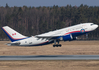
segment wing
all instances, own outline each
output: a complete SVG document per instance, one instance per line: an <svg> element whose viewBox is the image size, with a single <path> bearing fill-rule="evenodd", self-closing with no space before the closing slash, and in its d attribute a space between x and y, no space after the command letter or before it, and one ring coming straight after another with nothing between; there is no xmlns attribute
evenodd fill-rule
<svg viewBox="0 0 99 70"><path fill-rule="evenodd" d="M61 36L34 36L38 38L39 39L43 39L41 40L45 39L47 40L56 39L60 37Z"/></svg>
<svg viewBox="0 0 99 70"><path fill-rule="evenodd" d="M52 31L42 34L34 36L37 37L39 39L44 39L49 40L58 39L65 34L64 33L63 31L55 30L57 31Z"/></svg>

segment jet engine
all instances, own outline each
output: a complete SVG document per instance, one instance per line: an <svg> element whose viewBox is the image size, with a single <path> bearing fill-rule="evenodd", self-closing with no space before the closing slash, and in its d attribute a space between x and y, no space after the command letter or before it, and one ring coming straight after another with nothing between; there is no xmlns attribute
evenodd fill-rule
<svg viewBox="0 0 99 70"><path fill-rule="evenodd" d="M60 40L66 41L70 41L78 39L76 38L78 37L74 37L70 34L65 36L60 37Z"/></svg>
<svg viewBox="0 0 99 70"><path fill-rule="evenodd" d="M74 38L68 41L78 40L77 39L77 37L72 37Z"/></svg>

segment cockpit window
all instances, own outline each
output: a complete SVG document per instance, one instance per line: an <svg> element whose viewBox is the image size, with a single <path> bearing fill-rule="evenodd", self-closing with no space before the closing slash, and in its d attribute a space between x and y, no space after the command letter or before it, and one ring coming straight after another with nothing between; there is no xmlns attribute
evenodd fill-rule
<svg viewBox="0 0 99 70"><path fill-rule="evenodd" d="M91 24L91 26L93 25L95 24Z"/></svg>

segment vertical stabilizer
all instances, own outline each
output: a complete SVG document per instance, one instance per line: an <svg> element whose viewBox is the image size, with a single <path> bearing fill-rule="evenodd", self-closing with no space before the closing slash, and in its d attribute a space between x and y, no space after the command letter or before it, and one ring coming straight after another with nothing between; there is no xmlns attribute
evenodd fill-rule
<svg viewBox="0 0 99 70"><path fill-rule="evenodd" d="M3 26L5 27L2 27L3 30L12 42L20 40L27 38L27 37L19 33L8 26Z"/></svg>

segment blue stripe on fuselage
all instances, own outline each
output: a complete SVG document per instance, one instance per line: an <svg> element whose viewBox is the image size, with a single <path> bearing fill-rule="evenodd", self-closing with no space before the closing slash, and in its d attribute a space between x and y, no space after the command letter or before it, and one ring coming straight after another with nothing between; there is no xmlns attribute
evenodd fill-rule
<svg viewBox="0 0 99 70"><path fill-rule="evenodd" d="M88 31L84 32L83 33L81 32L72 33L70 34L74 37L79 36L90 32Z"/></svg>

